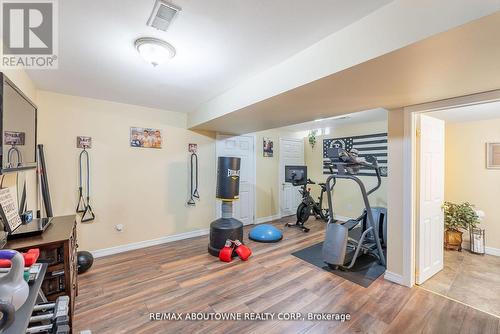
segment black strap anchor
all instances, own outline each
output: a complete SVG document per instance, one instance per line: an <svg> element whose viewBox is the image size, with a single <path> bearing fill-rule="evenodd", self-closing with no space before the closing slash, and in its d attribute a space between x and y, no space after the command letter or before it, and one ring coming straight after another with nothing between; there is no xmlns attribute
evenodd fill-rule
<svg viewBox="0 0 500 334"><path fill-rule="evenodd" d="M187 203L187 204L191 206L195 206L196 204L194 198L199 199L200 199L200 197L198 189L198 159L197 154L193 152L191 155L190 166L191 172L190 185L190 198Z"/></svg>
<svg viewBox="0 0 500 334"><path fill-rule="evenodd" d="M89 222L95 220L95 214L94 214L90 204L90 161L88 152L85 147L81 152L79 156L79 198L76 210L77 213L83 213L82 216L81 222ZM82 173L83 169L83 160L85 156L86 162L86 198L84 198L83 193Z"/></svg>

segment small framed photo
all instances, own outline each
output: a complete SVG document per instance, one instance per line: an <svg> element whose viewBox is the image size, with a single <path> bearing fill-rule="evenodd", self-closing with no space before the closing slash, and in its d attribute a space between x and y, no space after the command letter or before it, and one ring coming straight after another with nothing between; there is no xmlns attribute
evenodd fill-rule
<svg viewBox="0 0 500 334"><path fill-rule="evenodd" d="M496 143L487 143L486 146L486 155L487 159L486 164L487 169L500 169L500 142Z"/></svg>
<svg viewBox="0 0 500 334"><path fill-rule="evenodd" d="M87 149L92 147L92 139L91 137L81 136L77 136L77 148L79 148L83 149L87 148Z"/></svg>
<svg viewBox="0 0 500 334"><path fill-rule="evenodd" d="M130 127L130 147L146 148L150 148L161 149L162 147L162 133L160 129L147 128L135 127Z"/></svg>
<svg viewBox="0 0 500 334"><path fill-rule="evenodd" d="M23 132L8 131L4 131L4 144L8 145L19 146L25 145L25 133Z"/></svg>
<svg viewBox="0 0 500 334"><path fill-rule="evenodd" d="M273 157L273 141L269 138L264 137L263 140L263 156L266 157Z"/></svg>

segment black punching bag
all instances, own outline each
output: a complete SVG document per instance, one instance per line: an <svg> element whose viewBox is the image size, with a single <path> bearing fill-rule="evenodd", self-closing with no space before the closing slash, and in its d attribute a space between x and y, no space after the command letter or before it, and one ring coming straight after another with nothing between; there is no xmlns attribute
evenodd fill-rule
<svg viewBox="0 0 500 334"><path fill-rule="evenodd" d="M234 157L219 157L218 160L216 197L222 201L221 210L223 216L210 224L210 240L208 248L209 253L214 256L218 256L219 252L224 246L227 239L243 241L243 224L232 217L233 209L232 207L233 201L239 199L239 188L240 166L241 159Z"/></svg>

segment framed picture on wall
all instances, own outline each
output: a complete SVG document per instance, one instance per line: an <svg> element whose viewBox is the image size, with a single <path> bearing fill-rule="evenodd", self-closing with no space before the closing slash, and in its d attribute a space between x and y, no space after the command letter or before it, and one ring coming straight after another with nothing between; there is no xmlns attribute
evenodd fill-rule
<svg viewBox="0 0 500 334"><path fill-rule="evenodd" d="M25 133L23 132L8 131L4 131L4 144L9 145L17 145L15 146L25 145Z"/></svg>
<svg viewBox="0 0 500 334"><path fill-rule="evenodd" d="M266 157L273 157L273 141L269 138L264 137L263 140L263 156Z"/></svg>
<svg viewBox="0 0 500 334"><path fill-rule="evenodd" d="M487 143L486 146L487 155L487 160L486 165L487 169L500 169L500 143Z"/></svg>
<svg viewBox="0 0 500 334"><path fill-rule="evenodd" d="M130 127L130 147L150 148L154 148L158 149L162 148L162 133L160 129L145 128L139 127Z"/></svg>

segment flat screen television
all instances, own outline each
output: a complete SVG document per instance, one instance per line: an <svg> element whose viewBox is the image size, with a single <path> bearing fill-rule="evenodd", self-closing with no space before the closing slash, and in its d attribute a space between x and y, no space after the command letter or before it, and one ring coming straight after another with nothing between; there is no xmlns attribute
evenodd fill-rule
<svg viewBox="0 0 500 334"><path fill-rule="evenodd" d="M285 165L285 182L291 183L295 186L308 184L307 183L307 166L291 166L287 165L286 167Z"/></svg>
<svg viewBox="0 0 500 334"><path fill-rule="evenodd" d="M23 92L6 77L5 74L0 72L0 130L1 134L0 141L0 155L1 165L0 173L36 168L36 140L37 118L37 107Z"/></svg>

